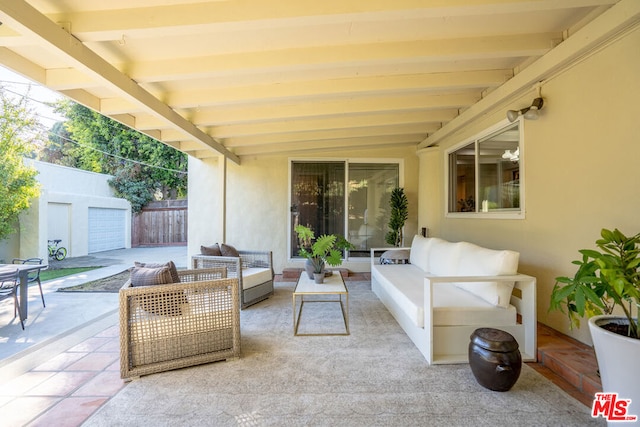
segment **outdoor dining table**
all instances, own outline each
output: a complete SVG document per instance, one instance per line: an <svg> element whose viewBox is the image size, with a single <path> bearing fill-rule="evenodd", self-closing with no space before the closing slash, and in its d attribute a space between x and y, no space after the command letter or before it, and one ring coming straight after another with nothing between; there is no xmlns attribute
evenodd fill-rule
<svg viewBox="0 0 640 427"><path fill-rule="evenodd" d="M34 271L39 270L46 267L46 265L30 264L0 264L0 273L11 272L15 272L16 269L19 270L19 277L20 281L19 288L19 296L20 308L19 312L20 318L23 321L27 319L28 295L28 273Z"/></svg>

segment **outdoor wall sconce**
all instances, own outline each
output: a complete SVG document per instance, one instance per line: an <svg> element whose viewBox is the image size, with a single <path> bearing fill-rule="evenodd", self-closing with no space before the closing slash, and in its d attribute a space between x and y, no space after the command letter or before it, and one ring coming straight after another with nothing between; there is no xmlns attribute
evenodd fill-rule
<svg viewBox="0 0 640 427"><path fill-rule="evenodd" d="M534 120L538 119L539 115L539 111L543 106L544 102L542 97L536 97L533 101L531 106L520 110L507 110L507 117L510 122L514 122L518 117L522 115L525 119L530 120Z"/></svg>

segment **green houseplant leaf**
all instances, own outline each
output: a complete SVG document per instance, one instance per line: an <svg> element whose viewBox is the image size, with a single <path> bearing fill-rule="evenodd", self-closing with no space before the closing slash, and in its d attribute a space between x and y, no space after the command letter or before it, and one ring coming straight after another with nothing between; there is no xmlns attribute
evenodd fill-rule
<svg viewBox="0 0 640 427"><path fill-rule="evenodd" d="M601 238L595 242L599 250L589 249L578 250L583 259L572 262L579 267L573 277L556 277L556 283L551 293L550 310L558 310L567 314L571 322L571 326L579 326L580 317L611 313L616 306L621 308L629 323L629 336L638 339L640 327L637 316L634 319L633 313L640 305L640 233L629 238L617 229L612 230L601 229Z"/></svg>
<svg viewBox="0 0 640 427"><path fill-rule="evenodd" d="M300 246L299 255L308 259L313 264L314 272L318 273L322 272L325 263L331 266L338 266L342 264L343 251L355 247L342 236L332 234L326 235L322 235L316 238L314 232L309 227L298 225L293 229L297 233Z"/></svg>

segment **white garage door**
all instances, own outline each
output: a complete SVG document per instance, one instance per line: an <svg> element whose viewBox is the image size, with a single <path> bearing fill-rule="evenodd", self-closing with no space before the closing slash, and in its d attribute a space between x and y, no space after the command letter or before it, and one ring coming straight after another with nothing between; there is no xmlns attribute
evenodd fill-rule
<svg viewBox="0 0 640 427"><path fill-rule="evenodd" d="M88 223L89 235L88 253L91 253L109 250L125 248L125 227L126 223L125 219L126 211L121 209L97 208L89 208L89 219Z"/></svg>

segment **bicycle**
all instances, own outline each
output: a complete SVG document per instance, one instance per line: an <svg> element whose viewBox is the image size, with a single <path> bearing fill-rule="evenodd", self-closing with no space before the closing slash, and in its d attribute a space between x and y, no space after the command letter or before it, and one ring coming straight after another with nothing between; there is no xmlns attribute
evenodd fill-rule
<svg viewBox="0 0 640 427"><path fill-rule="evenodd" d="M61 261L67 256L67 249L63 247L58 247L58 245L61 241L59 238L54 240L48 240L48 252L49 258L52 258L56 260Z"/></svg>

